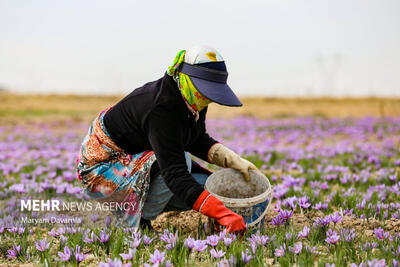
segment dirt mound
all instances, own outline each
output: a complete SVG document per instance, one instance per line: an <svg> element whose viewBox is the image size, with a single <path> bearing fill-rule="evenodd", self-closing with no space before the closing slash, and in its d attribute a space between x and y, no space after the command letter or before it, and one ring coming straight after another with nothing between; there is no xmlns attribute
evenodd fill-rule
<svg viewBox="0 0 400 267"><path fill-rule="evenodd" d="M183 232L189 232L195 234L198 232L199 223L201 222L202 225L208 221L208 218L198 212L191 210L192 211L179 212L175 211L162 213L153 221L152 220L152 225L156 230L161 231L167 227L170 226L174 227L179 230Z"/></svg>
<svg viewBox="0 0 400 267"><path fill-rule="evenodd" d="M202 224L208 222L208 218L195 211L187 211L185 212L167 212L160 215L152 223L157 230L161 230L168 226L174 227L184 232L189 232L196 234L198 230L200 218ZM392 219L384 221L380 221L374 218L364 219L355 218L350 216L343 216L343 220L336 225L331 223L330 227L338 229L345 228L352 228L362 235L373 236L373 230L380 227L392 233L400 233L400 220ZM294 213L290 219L290 223L296 230L300 230L305 226L311 226L316 219L325 217L321 211L310 211L304 214L298 213ZM276 226L271 225L272 218L277 216L277 212L269 211L265 218L265 226L267 230Z"/></svg>

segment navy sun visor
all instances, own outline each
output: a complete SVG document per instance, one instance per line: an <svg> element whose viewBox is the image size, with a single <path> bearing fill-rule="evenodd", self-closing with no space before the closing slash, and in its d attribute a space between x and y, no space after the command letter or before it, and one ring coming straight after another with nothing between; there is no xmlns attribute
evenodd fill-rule
<svg viewBox="0 0 400 267"><path fill-rule="evenodd" d="M198 91L203 95L214 102L222 105L231 106L242 106L242 103L227 84L228 72L209 68L201 66L194 64L190 64L183 62L179 67L177 71L185 74L189 76L193 84Z"/></svg>

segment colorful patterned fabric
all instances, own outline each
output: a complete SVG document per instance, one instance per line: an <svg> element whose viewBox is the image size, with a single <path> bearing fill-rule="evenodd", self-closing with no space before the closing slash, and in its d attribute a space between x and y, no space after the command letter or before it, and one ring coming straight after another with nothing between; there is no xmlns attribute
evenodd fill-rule
<svg viewBox="0 0 400 267"><path fill-rule="evenodd" d="M100 113L98 117L92 123L86 136L83 141L78 159L78 177L81 181L87 194L92 198L100 202L116 202L127 209L115 211L118 223L122 226L132 227L138 229L150 182L150 173L151 165L156 159L153 151L146 151L132 155L124 153L111 139L103 123L103 118L108 109ZM128 205L124 204L128 202Z"/></svg>
<svg viewBox="0 0 400 267"><path fill-rule="evenodd" d="M197 119L199 110L200 111L212 102L212 101L202 95L195 87L192 83L189 76L185 74L177 72L177 69L184 59L186 52L185 50L181 50L176 56L172 65L168 67L167 71L168 75L173 76L177 83L183 97L189 108Z"/></svg>

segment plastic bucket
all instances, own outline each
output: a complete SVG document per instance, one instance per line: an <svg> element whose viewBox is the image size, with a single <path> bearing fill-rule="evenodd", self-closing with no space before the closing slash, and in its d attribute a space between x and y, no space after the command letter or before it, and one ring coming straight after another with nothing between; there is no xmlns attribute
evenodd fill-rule
<svg viewBox="0 0 400 267"><path fill-rule="evenodd" d="M254 171L250 171L250 181L246 182L241 173L233 169L222 169L215 172L209 176L205 184L205 189L223 202L226 207L242 216L246 223L247 227L261 228L264 223L264 219L272 199L272 187L267 177L260 172Z"/></svg>

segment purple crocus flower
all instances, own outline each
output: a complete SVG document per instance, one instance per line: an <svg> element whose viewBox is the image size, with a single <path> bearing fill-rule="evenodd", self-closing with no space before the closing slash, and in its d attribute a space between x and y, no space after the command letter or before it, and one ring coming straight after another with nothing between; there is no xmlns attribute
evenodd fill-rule
<svg viewBox="0 0 400 267"><path fill-rule="evenodd" d="M226 247L228 247L232 244L233 240L232 238L226 237L224 239L224 243Z"/></svg>
<svg viewBox="0 0 400 267"><path fill-rule="evenodd" d="M304 209L306 209L310 207L312 205L309 202L308 197L304 196L306 197L301 197L298 202L299 206Z"/></svg>
<svg viewBox="0 0 400 267"><path fill-rule="evenodd" d="M246 250L246 253L242 251L241 254L242 259L244 263L245 264L249 263L252 258L252 255L248 253L248 250Z"/></svg>
<svg viewBox="0 0 400 267"><path fill-rule="evenodd" d="M136 248L135 249L139 247L140 244L142 239L140 238L136 238L132 241L129 241L130 247Z"/></svg>
<svg viewBox="0 0 400 267"><path fill-rule="evenodd" d="M224 256L225 254L226 253L221 250L215 250L214 248L210 250L210 253L213 258L220 258Z"/></svg>
<svg viewBox="0 0 400 267"><path fill-rule="evenodd" d="M207 236L207 244L213 247L217 246L219 242L219 236L215 235L210 235L212 236Z"/></svg>
<svg viewBox="0 0 400 267"><path fill-rule="evenodd" d="M106 262L101 262L99 263L99 267L131 267L131 263L122 264L121 260L117 258L113 259L115 260L107 259L109 260L105 263Z"/></svg>
<svg viewBox="0 0 400 267"><path fill-rule="evenodd" d="M347 242L350 242L355 239L356 235L354 229L346 229L342 228L340 232L340 235L342 239L343 240Z"/></svg>
<svg viewBox="0 0 400 267"><path fill-rule="evenodd" d="M90 218L94 223L99 219L99 215L98 214L94 214L90 216Z"/></svg>
<svg viewBox="0 0 400 267"><path fill-rule="evenodd" d="M299 238L301 237L306 238L308 235L310 231L310 228L308 226L304 226L303 230L299 232L298 236Z"/></svg>
<svg viewBox="0 0 400 267"><path fill-rule="evenodd" d="M37 250L42 252L48 249L50 244L46 239L42 239L44 240L38 240L40 241L36 242L35 243Z"/></svg>
<svg viewBox="0 0 400 267"><path fill-rule="evenodd" d="M344 216L341 216L338 212L334 212L336 213L330 215L330 221L336 224L337 223L341 221L343 217Z"/></svg>
<svg viewBox="0 0 400 267"><path fill-rule="evenodd" d="M105 226L108 227L111 223L111 218L112 217L108 216L104 219Z"/></svg>
<svg viewBox="0 0 400 267"><path fill-rule="evenodd" d="M156 249L153 254L150 254L150 261L154 264L160 264L164 261L165 257L165 252L161 252Z"/></svg>
<svg viewBox="0 0 400 267"><path fill-rule="evenodd" d="M205 250L207 247L207 241L205 240L196 240L195 243L194 247L197 252L201 252Z"/></svg>
<svg viewBox="0 0 400 267"><path fill-rule="evenodd" d="M85 244L86 243L94 243L96 239L96 235L95 237L94 232L91 232L90 237L89 239L89 235L87 232L84 239Z"/></svg>
<svg viewBox="0 0 400 267"><path fill-rule="evenodd" d="M327 235L327 239L326 237L325 241L330 244L335 244L339 241L340 237L334 230L333 232L329 233L328 231Z"/></svg>
<svg viewBox="0 0 400 267"><path fill-rule="evenodd" d="M284 220L279 214L277 217L272 218L272 220L270 224L278 226L279 225L284 224L285 221Z"/></svg>
<svg viewBox="0 0 400 267"><path fill-rule="evenodd" d="M225 260L220 261L222 262L217 262L216 266L219 267L230 267L229 261L225 259Z"/></svg>
<svg viewBox="0 0 400 267"><path fill-rule="evenodd" d="M288 220L292 215L293 211L291 209L290 211L286 210L281 210L279 214L280 217L284 220Z"/></svg>
<svg viewBox="0 0 400 267"><path fill-rule="evenodd" d="M102 230L101 232L100 230L99 239L101 243L105 243L109 241L110 235L111 234L107 234L105 230Z"/></svg>
<svg viewBox="0 0 400 267"><path fill-rule="evenodd" d="M125 260L131 260L134 256L136 253L136 249L133 249L129 248L129 250L127 254L121 253L122 254L118 254Z"/></svg>
<svg viewBox="0 0 400 267"><path fill-rule="evenodd" d="M190 251L194 248L195 244L195 240L189 236L186 240L185 239L184 245L188 247Z"/></svg>
<svg viewBox="0 0 400 267"><path fill-rule="evenodd" d="M62 235L61 235L59 240L60 240L61 245L65 244L68 240L68 238L66 236Z"/></svg>
<svg viewBox="0 0 400 267"><path fill-rule="evenodd" d="M76 245L75 253L74 254L75 258L78 263L82 262L88 255L84 255L83 253L80 253L80 246L78 245Z"/></svg>
<svg viewBox="0 0 400 267"><path fill-rule="evenodd" d="M274 255L278 257L281 257L285 255L286 248L286 244L283 244L279 249L275 249Z"/></svg>
<svg viewBox="0 0 400 267"><path fill-rule="evenodd" d="M62 262L69 261L72 254L71 255L71 251L68 246L65 246L64 248L64 252L59 251L58 254L59 257Z"/></svg>
<svg viewBox="0 0 400 267"><path fill-rule="evenodd" d="M385 259L373 259L370 261L368 261L368 266L379 267L386 267L387 265Z"/></svg>
<svg viewBox="0 0 400 267"><path fill-rule="evenodd" d="M262 245L264 246L268 245L267 244L270 240L268 236L269 235L264 235L260 237Z"/></svg>
<svg viewBox="0 0 400 267"><path fill-rule="evenodd" d="M11 250L7 250L8 255L6 256L9 258L14 258L18 256L18 252L16 250L10 249Z"/></svg>
<svg viewBox="0 0 400 267"><path fill-rule="evenodd" d="M149 245L153 240L154 239L149 237L145 235L144 234L143 241L144 246L145 245Z"/></svg>
<svg viewBox="0 0 400 267"><path fill-rule="evenodd" d="M293 247L289 247L289 251L295 254L299 254L301 252L302 248L303 247L302 242L297 242L299 243L295 243Z"/></svg>
<svg viewBox="0 0 400 267"><path fill-rule="evenodd" d="M374 231L375 234L378 239L383 240L385 239L389 236L389 232L384 232L384 231L381 227L379 228L375 228Z"/></svg>
<svg viewBox="0 0 400 267"><path fill-rule="evenodd" d="M18 246L14 245L13 248L17 253L20 253L21 251L21 247L19 244Z"/></svg>

